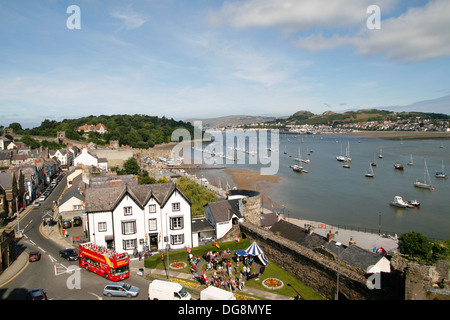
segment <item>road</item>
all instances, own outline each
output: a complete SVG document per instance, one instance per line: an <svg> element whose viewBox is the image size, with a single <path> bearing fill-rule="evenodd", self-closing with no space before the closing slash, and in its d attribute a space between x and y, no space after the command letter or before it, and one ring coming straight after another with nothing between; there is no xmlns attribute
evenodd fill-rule
<svg viewBox="0 0 450 320"><path fill-rule="evenodd" d="M48 299L59 300L94 300L123 299L116 297L109 298L102 295L105 284L111 281L80 268L77 262L70 262L60 257L58 252L64 248L52 240L47 238L40 232L39 228L42 223L42 217L63 192L67 182L66 177L60 182L46 200L39 207L35 207L19 220L19 227L23 232L23 236L17 243L18 255L24 251L28 253L32 251L37 250L41 252L41 257L40 261L28 263L26 267L12 279L0 288L0 300L19 300L26 299L27 290L38 287L42 288L46 291ZM136 276L132 276L123 282L139 287L141 291L138 297L132 299L143 300L147 298L148 281Z"/></svg>

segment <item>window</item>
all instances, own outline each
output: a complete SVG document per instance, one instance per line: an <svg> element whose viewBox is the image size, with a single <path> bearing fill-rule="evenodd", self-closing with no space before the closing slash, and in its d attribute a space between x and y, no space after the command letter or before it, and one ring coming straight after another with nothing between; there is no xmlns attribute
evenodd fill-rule
<svg viewBox="0 0 450 320"><path fill-rule="evenodd" d="M98 225L98 231L101 232L106 232L107 230L107 223L105 222L99 222Z"/></svg>
<svg viewBox="0 0 450 320"><path fill-rule="evenodd" d="M149 219L149 231L153 231L157 230L157 219Z"/></svg>
<svg viewBox="0 0 450 320"><path fill-rule="evenodd" d="M130 239L128 240L123 240L123 249L125 250L129 250L133 249L137 247L137 240L135 239Z"/></svg>
<svg viewBox="0 0 450 320"><path fill-rule="evenodd" d="M80 205L73 205L72 208L73 206L73 210L82 210L82 206Z"/></svg>
<svg viewBox="0 0 450 320"><path fill-rule="evenodd" d="M172 211L180 211L180 203L173 203L172 206Z"/></svg>
<svg viewBox="0 0 450 320"><path fill-rule="evenodd" d="M179 234L181 235L172 235L171 238L171 244L174 245L183 244L184 242L184 234Z"/></svg>
<svg viewBox="0 0 450 320"><path fill-rule="evenodd" d="M136 233L136 221L124 221L126 222L122 222L122 234L125 235L132 234Z"/></svg>
<svg viewBox="0 0 450 320"><path fill-rule="evenodd" d="M178 230L183 229L183 217L175 217L170 219L170 229L173 230Z"/></svg>
<svg viewBox="0 0 450 320"><path fill-rule="evenodd" d="M155 204L151 204L150 206L149 204L149 212L151 213L155 213L156 211L156 205Z"/></svg>
<svg viewBox="0 0 450 320"><path fill-rule="evenodd" d="M124 207L124 215L132 215L132 207Z"/></svg>

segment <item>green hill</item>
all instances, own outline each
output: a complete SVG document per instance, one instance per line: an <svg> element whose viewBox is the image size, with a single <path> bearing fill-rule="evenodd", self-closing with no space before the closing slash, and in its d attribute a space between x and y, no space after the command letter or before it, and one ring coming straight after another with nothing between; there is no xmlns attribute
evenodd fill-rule
<svg viewBox="0 0 450 320"><path fill-rule="evenodd" d="M286 125L291 124L296 124L301 125L303 124L318 125L322 124L329 125L358 122L377 121L385 121L389 120L394 121L401 119L408 119L415 118L449 120L450 116L445 114L435 113L413 112L404 112L398 113L390 111L373 109L363 109L363 110L343 112L344 113L336 113L331 111L327 111L320 115L316 115L308 111L298 111L287 119L277 119L276 122L280 122Z"/></svg>
<svg viewBox="0 0 450 320"><path fill-rule="evenodd" d="M135 148L145 148L152 147L156 144L170 142L172 132L178 128L185 128L193 135L194 129L191 124L164 117L160 118L155 116L141 115L109 115L91 116L74 119L65 119L59 122L54 120L44 120L39 127L28 129L23 129L19 123L12 123L9 127L13 129L15 134L50 137L56 137L58 131L65 131L67 138L80 141L91 141L97 144L107 144L113 140L118 140L120 145L128 145ZM89 132L87 135L82 132L78 132L78 127L87 124L95 125L101 123L107 127L107 133L102 134L95 132Z"/></svg>

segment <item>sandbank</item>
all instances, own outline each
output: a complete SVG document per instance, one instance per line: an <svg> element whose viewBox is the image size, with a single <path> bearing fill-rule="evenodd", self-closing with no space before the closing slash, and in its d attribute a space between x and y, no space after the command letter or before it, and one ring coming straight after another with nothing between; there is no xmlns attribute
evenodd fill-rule
<svg viewBox="0 0 450 320"><path fill-rule="evenodd" d="M280 182L281 178L277 176L273 175L261 175L260 172L250 170L246 169L225 169L224 172L229 175L238 189L255 190L261 193L263 197L263 203L268 205L281 206L270 198L274 187Z"/></svg>

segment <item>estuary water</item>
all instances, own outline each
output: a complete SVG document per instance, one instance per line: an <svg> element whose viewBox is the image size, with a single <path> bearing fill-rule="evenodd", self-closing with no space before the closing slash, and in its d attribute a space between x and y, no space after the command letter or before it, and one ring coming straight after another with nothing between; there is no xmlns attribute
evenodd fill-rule
<svg viewBox="0 0 450 320"><path fill-rule="evenodd" d="M279 205L276 210L292 217L321 222L337 226L342 225L366 228L399 234L411 231L417 231L433 239L445 240L450 238L450 180L436 178L435 173L442 170L442 165L448 165L450 175L450 140L391 140L340 135L279 135L279 146L276 151L279 157L279 169L276 175L280 177L280 181L272 189L271 199ZM400 208L389 205L395 196L400 196L407 200L418 200L421 204L419 208ZM262 164L249 164L250 155L236 150L237 157L247 156L246 164L226 164L228 168L240 168L259 171ZM425 174L425 160L434 190L414 188L415 179L423 179ZM218 178L231 179L221 170L208 170L201 173L212 182ZM343 162L336 161L336 156L346 153L348 147L351 159L350 168L343 168ZM296 173L289 167L295 164L301 165L309 173ZM300 155L304 158L308 157L311 163L299 163L294 160ZM367 178L364 173L373 168L374 178ZM396 163L404 164L404 171L393 168ZM377 166L371 166L371 162L375 162ZM413 165L408 165L412 158Z"/></svg>

